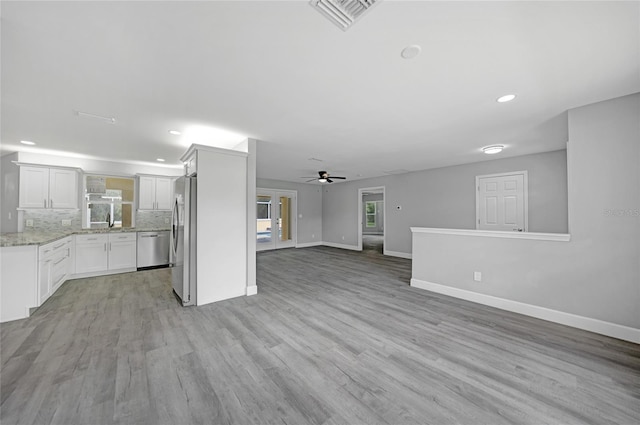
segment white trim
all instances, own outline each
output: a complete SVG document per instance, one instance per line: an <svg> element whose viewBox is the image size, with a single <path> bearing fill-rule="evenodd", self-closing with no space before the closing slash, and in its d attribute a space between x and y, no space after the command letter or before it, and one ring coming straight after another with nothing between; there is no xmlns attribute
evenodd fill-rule
<svg viewBox="0 0 640 425"><path fill-rule="evenodd" d="M133 272L137 271L136 267L131 268L126 268L114 270L104 270L92 272L78 273L67 276L67 280L82 278L91 277L103 276L117 274Z"/></svg>
<svg viewBox="0 0 640 425"><path fill-rule="evenodd" d="M421 233L440 234L466 236L488 237L499 238L519 239L538 240L549 241L568 242L572 239L570 234L552 233L520 232L498 231L467 229L455 229L433 228L410 227L412 233Z"/></svg>
<svg viewBox="0 0 640 425"><path fill-rule="evenodd" d="M476 229L480 230L479 227L480 210L479 187L479 180L483 178L489 178L502 177L516 175L523 175L523 190L524 228L524 232L528 232L529 226L528 217L529 217L528 194L528 170L524 170L520 171L483 175L475 176L475 184L476 188L475 192L476 196L476 216L475 221Z"/></svg>
<svg viewBox="0 0 640 425"><path fill-rule="evenodd" d="M296 244L295 248L304 248L323 245L323 242L319 241L314 242L300 243Z"/></svg>
<svg viewBox="0 0 640 425"><path fill-rule="evenodd" d="M412 278L410 285L417 288L485 305L568 326L640 344L640 329L630 327L587 317L511 300L505 299L439 284Z"/></svg>
<svg viewBox="0 0 640 425"><path fill-rule="evenodd" d="M257 285L250 285L252 286L247 286L246 291L246 296L250 296L255 295L259 292L258 291Z"/></svg>
<svg viewBox="0 0 640 425"><path fill-rule="evenodd" d="M330 242L322 242L322 245L337 248L349 250L358 251L362 251L362 248L357 246L351 245L342 244Z"/></svg>
<svg viewBox="0 0 640 425"><path fill-rule="evenodd" d="M395 251L384 250L384 251L383 255L387 255L389 256L403 258L408 259L412 259L412 253L397 252Z"/></svg>

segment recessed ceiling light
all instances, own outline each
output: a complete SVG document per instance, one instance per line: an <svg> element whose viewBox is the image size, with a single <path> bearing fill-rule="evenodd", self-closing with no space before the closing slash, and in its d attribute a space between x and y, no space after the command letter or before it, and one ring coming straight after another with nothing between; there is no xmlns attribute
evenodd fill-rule
<svg viewBox="0 0 640 425"><path fill-rule="evenodd" d="M26 145L36 145L36 143L31 141L23 140L21 140L20 143Z"/></svg>
<svg viewBox="0 0 640 425"><path fill-rule="evenodd" d="M497 100L497 102L502 103L511 101L515 99L517 95L513 94L509 94L499 97Z"/></svg>
<svg viewBox="0 0 640 425"><path fill-rule="evenodd" d="M155 159L159 162L165 162L165 159L161 158L160 158Z"/></svg>
<svg viewBox="0 0 640 425"><path fill-rule="evenodd" d="M489 146L482 148L482 151L486 154L496 154L501 152L504 148L504 146L502 145L491 145L493 146Z"/></svg>
<svg viewBox="0 0 640 425"><path fill-rule="evenodd" d="M417 45L411 45L404 48L401 53L402 58L407 59L412 59L416 57L420 54L421 50L421 46Z"/></svg>
<svg viewBox="0 0 640 425"><path fill-rule="evenodd" d="M181 132L176 130L169 130L169 133L173 135L177 136L181 135Z"/></svg>

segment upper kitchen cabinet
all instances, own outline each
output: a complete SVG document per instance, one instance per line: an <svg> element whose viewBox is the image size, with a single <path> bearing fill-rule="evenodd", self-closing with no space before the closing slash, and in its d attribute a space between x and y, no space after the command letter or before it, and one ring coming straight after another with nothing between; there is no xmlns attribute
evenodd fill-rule
<svg viewBox="0 0 640 425"><path fill-rule="evenodd" d="M56 209L78 209L78 169L58 168L20 165L19 196L19 208Z"/></svg>
<svg viewBox="0 0 640 425"><path fill-rule="evenodd" d="M173 178L169 177L139 175L139 201L138 210L171 210L172 202Z"/></svg>

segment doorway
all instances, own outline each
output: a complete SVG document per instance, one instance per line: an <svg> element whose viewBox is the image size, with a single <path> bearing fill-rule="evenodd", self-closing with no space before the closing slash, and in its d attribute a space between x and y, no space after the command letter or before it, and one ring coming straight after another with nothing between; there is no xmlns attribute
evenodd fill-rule
<svg viewBox="0 0 640 425"><path fill-rule="evenodd" d="M385 230L386 224L384 195L385 187L374 187L372 188L362 188L358 190L358 208L359 224L358 232L359 250L384 254L385 250Z"/></svg>
<svg viewBox="0 0 640 425"><path fill-rule="evenodd" d="M257 251L293 247L296 245L297 233L297 191L290 191L258 188L256 200L257 215L256 226L257 234L256 247Z"/></svg>

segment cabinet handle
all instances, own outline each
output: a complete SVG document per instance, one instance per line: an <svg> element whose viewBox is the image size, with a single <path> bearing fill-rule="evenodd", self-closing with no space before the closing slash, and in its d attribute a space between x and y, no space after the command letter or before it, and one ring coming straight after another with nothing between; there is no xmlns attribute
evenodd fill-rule
<svg viewBox="0 0 640 425"><path fill-rule="evenodd" d="M44 199L44 208L47 208L47 201L48 200Z"/></svg>
<svg viewBox="0 0 640 425"><path fill-rule="evenodd" d="M53 208L53 201L51 198L50 203L50 208Z"/></svg>
<svg viewBox="0 0 640 425"><path fill-rule="evenodd" d="M60 259L54 263L54 266L59 264L61 262L65 260L66 259L68 258L66 257L64 257Z"/></svg>
<svg viewBox="0 0 640 425"><path fill-rule="evenodd" d="M56 246L53 247L54 250L59 248L65 245L65 243L61 243L63 244L60 244Z"/></svg>
<svg viewBox="0 0 640 425"><path fill-rule="evenodd" d="M112 244L113 243L109 242L109 251L113 250L112 249Z"/></svg>
<svg viewBox="0 0 640 425"><path fill-rule="evenodd" d="M107 249L107 245L108 244L104 243L104 250L106 253Z"/></svg>

